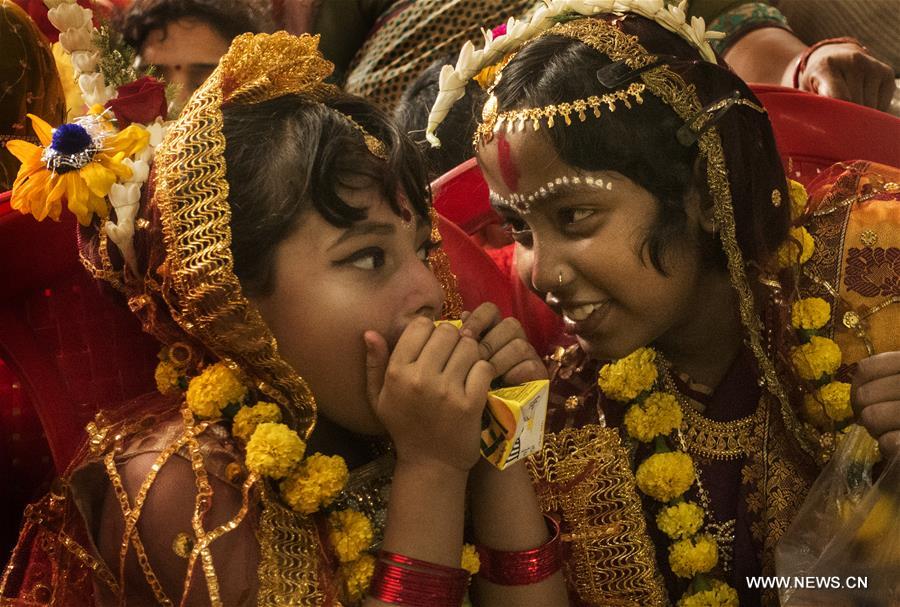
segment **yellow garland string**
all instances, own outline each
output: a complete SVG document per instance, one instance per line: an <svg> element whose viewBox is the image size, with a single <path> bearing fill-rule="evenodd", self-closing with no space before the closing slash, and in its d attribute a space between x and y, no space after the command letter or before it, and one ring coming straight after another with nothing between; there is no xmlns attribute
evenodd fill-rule
<svg viewBox="0 0 900 607"><path fill-rule="evenodd" d="M790 350L790 359L799 378L812 383L812 389L804 395L803 410L808 421L821 430L831 427L838 430L847 425L853 416L850 400L850 385L833 379L842 362L842 354L836 342L822 334L831 319L832 309L828 302L818 297L799 298L791 304L790 313L791 326L795 329L799 344ZM815 251L815 242L803 226L791 229L788 239L778 251L778 267L802 266L810 259ZM805 186L789 179L789 193L793 219L797 220L805 215L809 198Z"/></svg>
<svg viewBox="0 0 900 607"><path fill-rule="evenodd" d="M697 480L694 460L686 451L672 448L668 437L681 429L682 413L675 396L662 390L653 390L663 374L657 366L663 363L652 348L640 348L630 355L602 367L598 374L598 386L604 395L627 405L624 426L627 435L633 440L654 444L656 451L636 467L635 476L637 488L643 493L665 505L656 516L657 527L673 541L669 547L669 564L674 575L692 580L689 589L681 599L678 605L702 605L707 593L715 589L715 598L724 598L720 605L737 607L737 593L729 585L717 579L709 580L706 575L719 563L719 550L716 540L710 533L700 533L708 513L700 505L684 500L684 496Z"/></svg>

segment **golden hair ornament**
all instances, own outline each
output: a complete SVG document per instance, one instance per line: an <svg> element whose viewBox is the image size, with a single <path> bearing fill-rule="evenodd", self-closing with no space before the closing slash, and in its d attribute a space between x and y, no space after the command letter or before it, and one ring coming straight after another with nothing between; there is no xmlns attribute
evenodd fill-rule
<svg viewBox="0 0 900 607"><path fill-rule="evenodd" d="M437 128L446 117L454 103L464 96L467 83L484 69L499 62L531 40L536 38L559 23L560 18L573 14L584 17L628 13L639 15L654 21L664 28L680 36L697 49L705 60L712 63L718 62L708 40L722 38L724 33L707 31L703 18L694 17L688 22L686 15L688 1L684 0L676 6L668 4L667 0L548 0L528 18L520 20L511 17L506 24L506 33L496 37L489 31L484 32L485 45L477 50L470 40L463 46L456 64L444 66L439 79L439 92L428 119L426 138L433 147L440 147L440 141L435 134Z"/></svg>

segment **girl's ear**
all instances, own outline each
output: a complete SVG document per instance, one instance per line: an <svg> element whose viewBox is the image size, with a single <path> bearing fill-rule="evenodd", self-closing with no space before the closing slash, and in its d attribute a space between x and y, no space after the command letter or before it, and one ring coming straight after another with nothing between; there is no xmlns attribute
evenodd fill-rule
<svg viewBox="0 0 900 607"><path fill-rule="evenodd" d="M713 205L706 200L707 197L702 196L695 187L688 194L686 202L686 210L689 217L694 218L702 231L708 234L712 235L717 233L719 228L715 218Z"/></svg>
<svg viewBox="0 0 900 607"><path fill-rule="evenodd" d="M719 228L715 219L714 204L711 197L706 189L705 162L698 156L694 164L693 179L693 184L685 199L685 209L688 217L695 221L702 231L712 235L717 233Z"/></svg>

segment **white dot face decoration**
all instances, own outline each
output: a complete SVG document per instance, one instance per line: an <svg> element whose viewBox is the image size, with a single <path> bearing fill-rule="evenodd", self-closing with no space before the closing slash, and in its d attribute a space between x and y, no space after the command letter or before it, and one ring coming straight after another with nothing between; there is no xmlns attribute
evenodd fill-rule
<svg viewBox="0 0 900 607"><path fill-rule="evenodd" d="M558 177L533 191L526 193L513 193L505 198L491 189L490 200L493 207L512 210L523 215L529 214L532 210L532 205L552 195L575 189L612 190L612 182L597 177L577 175Z"/></svg>

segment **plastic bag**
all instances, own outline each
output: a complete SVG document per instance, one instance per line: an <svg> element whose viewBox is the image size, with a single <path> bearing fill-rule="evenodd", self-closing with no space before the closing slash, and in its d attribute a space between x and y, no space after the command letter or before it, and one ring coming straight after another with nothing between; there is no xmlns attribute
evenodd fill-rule
<svg viewBox="0 0 900 607"><path fill-rule="evenodd" d="M832 458L812 487L803 505L776 549L776 584L779 589L781 604L786 607L854 605L879 607L900 605L900 457L878 465L881 469L873 484L873 470L879 457L876 443L861 426L853 425L846 430Z"/></svg>

